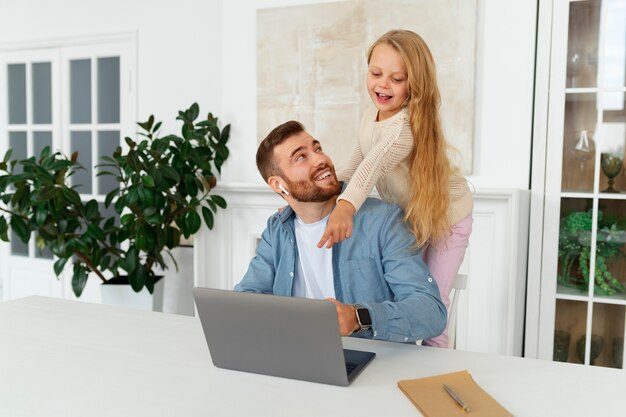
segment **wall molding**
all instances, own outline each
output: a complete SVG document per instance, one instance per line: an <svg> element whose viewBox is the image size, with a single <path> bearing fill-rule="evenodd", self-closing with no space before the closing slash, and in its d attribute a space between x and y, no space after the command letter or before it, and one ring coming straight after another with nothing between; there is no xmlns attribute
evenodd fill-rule
<svg viewBox="0 0 626 417"><path fill-rule="evenodd" d="M527 190L507 189L477 189L474 193L474 224L469 248L460 271L468 275L467 290L460 292L457 327L457 349L521 356L523 343L529 201ZM224 197L228 203L228 208L217 214L213 230L204 229L195 236L194 255L195 285L207 287L230 289L243 276L254 253L256 241L264 229L268 218L279 208L285 205L285 201L264 184L231 183L218 186L214 192Z"/></svg>

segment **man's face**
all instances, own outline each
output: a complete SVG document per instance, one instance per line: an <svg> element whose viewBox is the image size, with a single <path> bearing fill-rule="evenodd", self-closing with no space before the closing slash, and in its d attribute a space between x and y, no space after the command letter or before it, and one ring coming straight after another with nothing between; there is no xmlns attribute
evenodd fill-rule
<svg viewBox="0 0 626 417"><path fill-rule="evenodd" d="M293 198L302 202L325 202L340 192L340 185L337 179L334 167L330 159L322 150L320 143L306 132L301 132L290 137L274 148L274 158L282 173L280 177L284 182L285 187Z"/></svg>

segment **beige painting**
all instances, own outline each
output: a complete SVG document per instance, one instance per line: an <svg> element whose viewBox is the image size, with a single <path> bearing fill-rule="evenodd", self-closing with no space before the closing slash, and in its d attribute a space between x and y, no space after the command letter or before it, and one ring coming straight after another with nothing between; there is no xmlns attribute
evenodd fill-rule
<svg viewBox="0 0 626 417"><path fill-rule="evenodd" d="M380 1L362 0L354 1L263 9L257 11L257 130L259 143L275 125L288 120L299 120L319 140L339 169L345 164L356 141L360 118L366 108L372 105L365 87L367 47L382 34L391 29L409 29L421 35L430 47L437 65L438 81L442 96L442 119L448 142L459 151L460 158L456 160L466 175L472 172L472 151L474 124L475 48L476 34L476 0L394 0Z"/></svg>

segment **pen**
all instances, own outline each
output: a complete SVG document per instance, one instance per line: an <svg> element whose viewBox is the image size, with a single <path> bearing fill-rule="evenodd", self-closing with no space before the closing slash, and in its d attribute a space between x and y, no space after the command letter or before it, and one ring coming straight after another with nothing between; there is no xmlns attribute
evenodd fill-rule
<svg viewBox="0 0 626 417"><path fill-rule="evenodd" d="M465 412L470 412L470 408L467 405L450 387L443 383L443 387L446 391L458 404Z"/></svg>

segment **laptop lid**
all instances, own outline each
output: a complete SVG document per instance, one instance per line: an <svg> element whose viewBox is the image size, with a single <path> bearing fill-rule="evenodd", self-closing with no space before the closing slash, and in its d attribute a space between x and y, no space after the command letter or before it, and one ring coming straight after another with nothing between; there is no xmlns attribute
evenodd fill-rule
<svg viewBox="0 0 626 417"><path fill-rule="evenodd" d="M345 356L339 332L335 305L327 301L238 292L197 287L192 290L213 363L216 367L255 373L336 385L346 386L376 355L370 352L350 351ZM346 368L346 356L351 361L352 375L348 376Z"/></svg>

